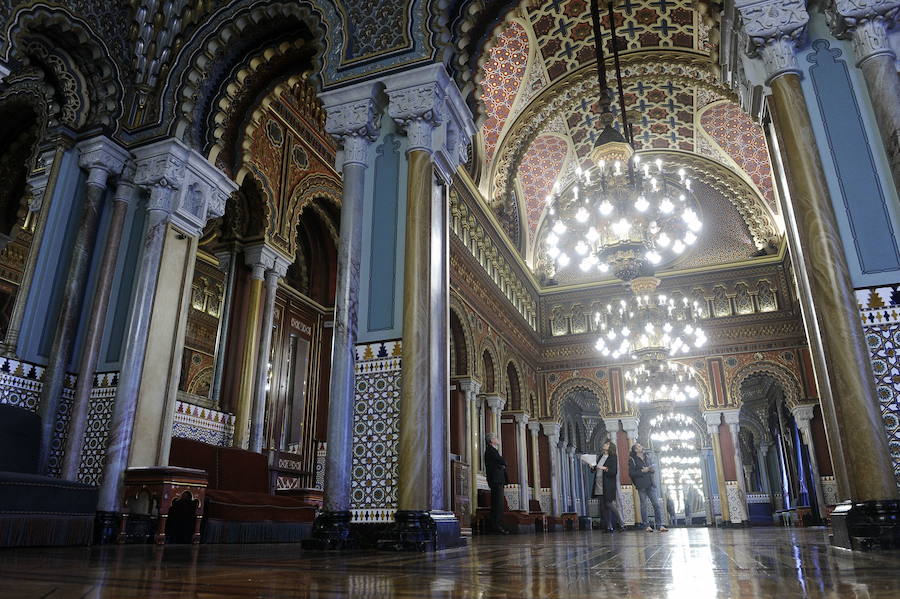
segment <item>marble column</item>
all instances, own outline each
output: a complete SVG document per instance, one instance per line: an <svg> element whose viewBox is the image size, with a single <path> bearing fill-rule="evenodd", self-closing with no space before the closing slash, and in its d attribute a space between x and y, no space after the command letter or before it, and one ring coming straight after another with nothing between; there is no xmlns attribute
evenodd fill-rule
<svg viewBox="0 0 900 599"><path fill-rule="evenodd" d="M501 416L506 404L506 400L501 396L494 394L485 395L485 400L490 410L491 427L491 431L497 435L498 440L502 440Z"/></svg>
<svg viewBox="0 0 900 599"><path fill-rule="evenodd" d="M519 510L528 511L529 501L528 470L527 465L528 456L527 451L526 426L528 423L528 418L526 414L522 413L517 413L513 415L516 426L516 435L518 468L519 490Z"/></svg>
<svg viewBox="0 0 900 599"><path fill-rule="evenodd" d="M180 360L183 347L184 319L188 305L193 267L193 258L186 267L182 263L196 247L196 240L209 219L222 216L228 196L238 187L199 154L176 139L167 139L134 149L136 186L149 193L143 244L135 278L132 303L125 335L126 340L112 417L98 510L117 513L120 503L122 477L127 466L144 466L166 464ZM168 278L161 280L167 241L172 241L172 263L166 267L173 275L177 271L179 284ZM184 243L186 235L195 241ZM139 425L141 434L134 434Z"/></svg>
<svg viewBox="0 0 900 599"><path fill-rule="evenodd" d="M531 453L532 461L532 475L533 481L532 494L533 498L539 501L541 500L541 479L540 464L539 441L539 434L542 423L535 421L531 421L526 425L530 434L532 449Z"/></svg>
<svg viewBox="0 0 900 599"><path fill-rule="evenodd" d="M772 94L768 102L787 174L791 214L795 221L798 241L803 249L804 260L816 312L824 362L827 367L831 393L821 393L822 407L840 498L860 501L898 498L898 492L881 420L868 349L864 336L841 238L800 80L802 73L795 55L794 40L802 37L808 18L805 6L766 4L769 13L763 19L757 2L745 2L738 6L744 30L750 40L749 56L760 56Z"/></svg>
<svg viewBox="0 0 900 599"><path fill-rule="evenodd" d="M358 321L359 278L362 243L362 223L366 171L370 162L369 149L379 129L375 85L370 83L320 95L327 112L326 131L335 137L343 147L337 159L343 175L343 187L335 305L327 435L328 442L325 469L324 513L317 517L315 534L326 543L345 541L349 533L352 454L353 409L355 394L355 351ZM336 534L329 534L333 528Z"/></svg>
<svg viewBox="0 0 900 599"><path fill-rule="evenodd" d="M471 514L475 515L477 508L477 473L479 469L479 457L481 450L480 433L478 429L478 410L480 382L471 378L458 379L459 388L465 393L466 403L466 414L465 459L469 466L469 505Z"/></svg>
<svg viewBox="0 0 900 599"><path fill-rule="evenodd" d="M560 508L562 513L568 513L570 501L569 474L568 461L566 449L566 443L564 439L560 438L556 448L557 458L560 468L559 476L560 486Z"/></svg>
<svg viewBox="0 0 900 599"><path fill-rule="evenodd" d="M15 357L26 306L34 275L39 251L42 244L48 212L59 181L61 164L72 143L71 139L66 136L60 139L56 148L41 154L38 159L39 171L28 179L27 184L31 191L31 199L28 206L30 212L36 215L32 241L29 250L22 279L17 292L6 333L0 348L2 355Z"/></svg>
<svg viewBox="0 0 900 599"><path fill-rule="evenodd" d="M759 473L760 483L762 492L771 496L771 484L769 478L769 473L767 455L770 446L763 442L758 446L757 457L757 466ZM774 507L774 501L770 499L770 500Z"/></svg>
<svg viewBox="0 0 900 599"><path fill-rule="evenodd" d="M252 416L257 366L256 362L259 354L260 314L262 305L266 264L255 261L253 250L260 246L254 246L245 250L244 255L245 264L250 267L251 272L247 287L247 299L244 317L246 321L241 358L241 372L235 412L233 445L238 448L248 449Z"/></svg>
<svg viewBox="0 0 900 599"><path fill-rule="evenodd" d="M627 440L627 447L619 450L624 451L626 456L628 456L633 445L638 439L639 421L639 417L632 416L630 417L624 417L620 418L622 429L626 434ZM632 484L632 500L634 508L634 518L636 523L642 518L641 511L641 504L640 495L636 486Z"/></svg>
<svg viewBox="0 0 900 599"><path fill-rule="evenodd" d="M801 404L793 407L791 411L800 433L801 438L808 451L810 468L810 476L816 498L816 501L819 517L824 520L827 514L827 508L822 487L821 480L814 439L811 427L811 421L814 415L815 405L811 404Z"/></svg>
<svg viewBox="0 0 900 599"><path fill-rule="evenodd" d="M477 435L480 440L484 440L488 431L486 427L486 400L484 395L479 395L477 404L478 418L478 426ZM479 472L484 472L483 452L479 452L478 456L478 468Z"/></svg>
<svg viewBox="0 0 900 599"><path fill-rule="evenodd" d="M89 413L91 396L96 368L99 359L108 307L129 204L135 195L134 174L134 165L130 162L119 179L112 203L112 211L106 243L101 260L79 363L77 368L78 376L73 398L61 472L61 477L70 480L77 480Z"/></svg>
<svg viewBox="0 0 900 599"><path fill-rule="evenodd" d="M264 425L267 408L269 359L271 352L272 334L276 294L279 279L285 276L291 261L268 246L262 245L245 251L248 260L265 265L264 284L265 299L261 319L259 342L257 350L256 365L250 423L249 450L258 453L262 451L264 440Z"/></svg>
<svg viewBox="0 0 900 599"><path fill-rule="evenodd" d="M857 61L856 65L862 70L880 133L890 165L892 177L896 188L900 191L900 79L897 74L896 56L888 38L888 29L896 27L900 10L900 0L831 0L826 9L832 29L836 37L852 41Z"/></svg>
<svg viewBox="0 0 900 599"><path fill-rule="evenodd" d="M569 511L578 513L577 498L577 489L575 471L575 453L576 449L574 445L570 444L565 449L565 453L567 461L567 468L569 495Z"/></svg>
<svg viewBox="0 0 900 599"><path fill-rule="evenodd" d="M744 519L749 519L749 514L746 479L744 473L742 454L740 444L740 414L739 410L730 410L722 413L725 422L728 426L734 452L735 476L741 496L740 501L743 508L743 513Z"/></svg>
<svg viewBox="0 0 900 599"><path fill-rule="evenodd" d="M221 390L225 364L226 352L231 322L231 310L233 298L236 266L236 252L233 246L230 250L217 252L216 256L219 261L219 268L225 272L226 276L222 305L220 312L220 322L217 334L214 370L211 393L211 399L214 409L220 409L221 403Z"/></svg>
<svg viewBox="0 0 900 599"><path fill-rule="evenodd" d="M724 522L730 522L731 516L731 512L727 496L727 488L724 470L724 462L719 437L719 427L721 423L721 412L705 412L702 414L707 424L707 431L710 436L715 464L716 470L716 479L722 517Z"/></svg>
<svg viewBox="0 0 900 599"><path fill-rule="evenodd" d="M39 410L42 430L39 472L46 472L49 465L50 449L54 434L60 401L78 323L98 226L109 177L118 175L128 157L128 153L104 135L78 143L76 147L80 153L79 166L88 172L81 218L73 245L52 345L43 377Z"/></svg>
<svg viewBox="0 0 900 599"><path fill-rule="evenodd" d="M541 422L542 431L548 440L548 447L550 454L550 477L551 499L551 514L558 517L562 513L561 504L560 479L560 467L557 446L559 442L559 433L560 425L556 422Z"/></svg>

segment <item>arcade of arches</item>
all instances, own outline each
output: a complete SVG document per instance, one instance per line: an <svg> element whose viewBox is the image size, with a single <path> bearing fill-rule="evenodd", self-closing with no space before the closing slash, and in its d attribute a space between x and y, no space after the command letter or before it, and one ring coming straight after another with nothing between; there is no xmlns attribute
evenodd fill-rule
<svg viewBox="0 0 900 599"><path fill-rule="evenodd" d="M305 551L357 547L436 550L477 544L486 520L485 434L498 434L507 464L506 517L519 533L588 528L602 516L588 460L610 439L619 447L618 504L626 527L642 522L638 494L628 473L628 448L638 441L659 459L661 438L654 408L626 401L628 359L612 359L595 350L598 311L629 293L610 273L553 270L547 248L553 222L546 196L576 180L602 129L589 1L383 0L30 2L0 1L0 364L0 477L36 488L0 498L0 546L191 540L203 543L302 542ZM836 544L855 549L897 547L900 473L900 246L900 83L895 62L900 1L616 0L601 12L602 44L621 53L622 93L638 153L690 170L703 230L699 241L655 271L666 295L695 302L709 342L678 359L693 375L700 398L678 408L695 444L681 461L691 476L656 473L666 519L677 524L718 528L830 526ZM57 506L38 487L58 484Z"/></svg>

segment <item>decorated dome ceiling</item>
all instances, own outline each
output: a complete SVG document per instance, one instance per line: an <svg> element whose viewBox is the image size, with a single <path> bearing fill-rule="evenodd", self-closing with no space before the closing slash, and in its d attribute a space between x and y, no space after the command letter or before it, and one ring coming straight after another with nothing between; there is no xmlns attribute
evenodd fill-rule
<svg viewBox="0 0 900 599"><path fill-rule="evenodd" d="M647 151L685 165L703 184L697 194L709 238L665 268L677 269L732 263L750 258L783 233L764 130L740 109L730 91L719 82L716 67L718 61L717 32L694 8L696 0L617 0L613 5L622 63L625 103L634 132L636 151ZM589 0L555 0L544 2L523 2L494 30L485 47L476 80L481 122L479 138L482 180L480 184L511 241L531 267L540 270L541 241L545 233L546 197L556 182L570 182L577 167L588 165L588 155L601 129ZM608 14L601 7L603 39L608 57L612 51ZM575 272L556 279L563 284L589 281ZM588 280L599 281L603 275L596 273ZM611 107L619 115L618 100Z"/></svg>

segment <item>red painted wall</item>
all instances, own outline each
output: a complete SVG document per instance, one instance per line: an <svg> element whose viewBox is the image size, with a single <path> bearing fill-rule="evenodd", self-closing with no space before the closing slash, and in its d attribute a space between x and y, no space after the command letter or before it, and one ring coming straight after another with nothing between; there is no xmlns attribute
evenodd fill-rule
<svg viewBox="0 0 900 599"><path fill-rule="evenodd" d="M539 452L541 487L544 488L549 488L551 485L551 460L550 455L549 439L543 433L539 435ZM545 507L545 509L549 509L549 507Z"/></svg>
<svg viewBox="0 0 900 599"><path fill-rule="evenodd" d="M720 445L723 461L723 468L726 481L737 481L734 456L734 447L729 428L727 424L723 423L719 425L719 437Z"/></svg>
<svg viewBox="0 0 900 599"><path fill-rule="evenodd" d="M516 438L516 423L501 423L502 454L507 463L507 476L509 484L518 484L518 456Z"/></svg>

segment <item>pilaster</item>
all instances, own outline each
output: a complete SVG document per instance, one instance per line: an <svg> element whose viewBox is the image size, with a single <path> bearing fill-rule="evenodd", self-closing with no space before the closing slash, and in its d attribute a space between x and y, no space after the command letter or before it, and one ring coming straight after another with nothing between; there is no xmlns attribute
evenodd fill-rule
<svg viewBox="0 0 900 599"><path fill-rule="evenodd" d="M731 512L728 501L723 458L719 437L719 429L722 419L721 412L716 411L712 412L703 412L702 415L707 425L707 431L711 438L713 453L716 469L716 478L718 493L723 521L727 522L731 521Z"/></svg>

